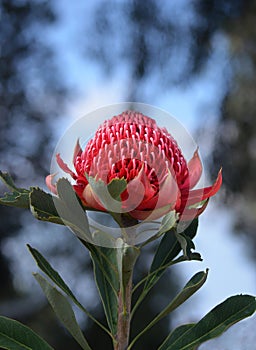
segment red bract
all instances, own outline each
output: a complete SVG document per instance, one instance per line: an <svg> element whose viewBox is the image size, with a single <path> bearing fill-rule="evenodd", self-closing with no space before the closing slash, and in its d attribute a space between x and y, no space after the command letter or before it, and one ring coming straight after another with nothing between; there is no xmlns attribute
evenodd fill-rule
<svg viewBox="0 0 256 350"><path fill-rule="evenodd" d="M104 206L88 181L89 177L101 180L107 185L115 178L127 180L127 188L121 195L122 210L138 220L152 219L159 218L171 210L176 210L180 215L181 220L190 220L200 214L206 207L207 199L215 194L220 188L222 181L222 176L220 171L215 183L207 188L192 190L198 182L202 173L202 166L197 149L191 160L187 163L177 143L165 128L159 128L154 120L140 113L132 111L127 111L103 123L98 129L94 137L88 143L83 152L78 142L75 148L73 162L75 171L73 171L64 163L59 154L56 156L58 165L75 180L74 189L84 205L87 207L105 211L111 211L108 207ZM51 190L56 193L55 186L51 184L52 174L46 178L46 183Z"/></svg>

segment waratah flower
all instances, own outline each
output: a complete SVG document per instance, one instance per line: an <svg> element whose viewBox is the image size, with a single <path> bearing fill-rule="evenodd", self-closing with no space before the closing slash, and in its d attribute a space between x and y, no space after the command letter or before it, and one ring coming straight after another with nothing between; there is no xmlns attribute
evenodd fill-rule
<svg viewBox="0 0 256 350"><path fill-rule="evenodd" d="M187 163L176 141L165 128L159 128L154 120L140 113L132 111L127 111L104 122L97 130L94 137L89 141L83 151L78 142L75 148L73 159L74 172L66 165L58 153L56 157L58 165L76 181L73 187L85 207L105 211L110 211L95 192L89 178L93 177L96 181L101 180L107 185L114 179L125 179L128 185L121 195L122 210L128 213L133 217L139 220L144 220L149 217L153 219L158 218L172 210L177 212L182 220L190 220L202 213L206 206L209 198L219 190L222 182L222 175L220 171L215 182L212 186L201 189L194 189L202 174L202 165L197 149L191 160ZM56 187L51 183L53 175L49 175L46 179L47 186L56 194Z"/></svg>

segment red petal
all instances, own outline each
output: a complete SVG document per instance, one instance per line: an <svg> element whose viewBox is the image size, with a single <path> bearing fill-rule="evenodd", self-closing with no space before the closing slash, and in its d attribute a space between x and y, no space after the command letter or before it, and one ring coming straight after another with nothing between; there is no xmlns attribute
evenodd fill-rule
<svg viewBox="0 0 256 350"><path fill-rule="evenodd" d="M212 186L201 189L190 191L189 194L188 200L186 204L186 206L190 206L194 204L198 203L216 194L219 190L221 186L222 182L222 169L220 169L217 178L215 182Z"/></svg>
<svg viewBox="0 0 256 350"><path fill-rule="evenodd" d="M138 220L143 220L141 221L148 220L154 220L158 219L166 214L173 209L173 205L168 205L166 206L152 210L135 210L129 213L131 216Z"/></svg>
<svg viewBox="0 0 256 350"><path fill-rule="evenodd" d="M80 146L79 139L78 139L74 150L73 157L73 164L75 164L76 160L77 157L81 155L82 151L81 147Z"/></svg>
<svg viewBox="0 0 256 350"><path fill-rule="evenodd" d="M85 205L93 208L105 211L105 209L101 204L100 200L97 197L93 191L89 183L85 188L83 192L83 196L84 202Z"/></svg>
<svg viewBox="0 0 256 350"><path fill-rule="evenodd" d="M51 192L57 195L57 193L56 184L55 186L52 182L52 179L56 176L56 172L55 174L51 174L46 177L45 181L47 186Z"/></svg>
<svg viewBox="0 0 256 350"><path fill-rule="evenodd" d="M77 175L68 167L66 163L64 163L64 162L60 156L60 154L56 154L56 159L59 166L63 171L71 175L73 179L76 179L77 177Z"/></svg>
<svg viewBox="0 0 256 350"><path fill-rule="evenodd" d="M177 184L176 181L172 175L170 171L168 171L168 174L161 187L158 194L154 195L151 199L143 201L139 207L138 208L139 210L148 209L148 210L156 208L160 208L168 205L169 206L175 206L179 196L180 196L180 192Z"/></svg>
<svg viewBox="0 0 256 350"><path fill-rule="evenodd" d="M159 195L159 199L157 203L157 207L161 207L168 204L175 204L177 200L180 193L176 180L173 176L169 170L168 169L168 174L161 187L160 186Z"/></svg>
<svg viewBox="0 0 256 350"><path fill-rule="evenodd" d="M122 208L126 209L129 212L133 210L137 207L144 203L145 190L145 189L141 182L136 178L135 178L127 184L127 193L129 194L127 199L126 200L122 200Z"/></svg>
<svg viewBox="0 0 256 350"><path fill-rule="evenodd" d="M136 207L139 208L145 208L145 206L150 209L150 208L154 208L155 205L150 207L146 203L150 202L154 197L156 190L152 187L148 178L145 173L144 168L145 167L142 167L138 175L132 180L127 184L127 191L129 194L129 196L127 200L122 202L122 206L130 211L134 210Z"/></svg>
<svg viewBox="0 0 256 350"><path fill-rule="evenodd" d="M206 208L208 204L209 200L209 198L203 205L201 208L197 208L185 209L181 215L180 216L180 221L190 221L199 216L199 215L203 213L203 212Z"/></svg>
<svg viewBox="0 0 256 350"><path fill-rule="evenodd" d="M130 213L131 216L139 220L154 220L159 218L166 214L171 210L173 210L180 194L176 181L169 171L168 174L160 189L159 193L151 198L151 199L147 201L143 201L139 207L137 207L141 210L135 210ZM146 208L148 210L142 210Z"/></svg>
<svg viewBox="0 0 256 350"><path fill-rule="evenodd" d="M198 148L194 153L193 157L191 159L188 164L189 176L188 181L189 179L189 188L193 188L198 182L201 176L202 172L202 165L198 152Z"/></svg>

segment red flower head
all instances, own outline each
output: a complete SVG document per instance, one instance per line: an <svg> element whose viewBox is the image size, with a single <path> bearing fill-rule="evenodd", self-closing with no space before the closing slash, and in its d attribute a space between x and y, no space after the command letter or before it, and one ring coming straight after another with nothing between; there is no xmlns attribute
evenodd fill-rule
<svg viewBox="0 0 256 350"><path fill-rule="evenodd" d="M187 163L177 143L165 128L159 128L154 120L140 113L132 111L127 111L103 123L96 132L94 137L88 143L83 152L78 142L75 148L73 162L75 170L74 172L64 163L59 154L57 156L57 162L61 169L70 174L75 181L74 189L85 206L105 211L109 209L101 203L100 199L95 193L90 183L89 177L101 180L106 184L117 178L126 180L127 186L121 195L122 209L133 217L139 220L159 218L171 210L175 210L180 216L181 220L190 220L202 213L206 206L208 198L214 195L220 188L222 181L221 170L216 181L212 186L201 189L191 190L199 181L202 171L202 166L197 149L191 160ZM52 174L46 177L46 182L51 191L56 192L55 186L51 184Z"/></svg>

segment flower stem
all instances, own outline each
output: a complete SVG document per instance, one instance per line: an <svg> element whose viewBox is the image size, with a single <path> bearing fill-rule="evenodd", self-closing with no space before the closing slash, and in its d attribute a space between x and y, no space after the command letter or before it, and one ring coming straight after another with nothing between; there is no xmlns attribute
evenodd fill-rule
<svg viewBox="0 0 256 350"><path fill-rule="evenodd" d="M114 345L114 350L125 350L128 348L130 331L131 315L131 310L132 288L134 266L140 252L138 248L128 245L122 241L120 241L121 245L117 249L117 256L119 277L120 285L120 289L118 295L118 312L117 333L115 338L116 342Z"/></svg>
<svg viewBox="0 0 256 350"><path fill-rule="evenodd" d="M118 303L119 303L118 312L118 319L117 332L115 350L126 350L128 346L129 342L130 326L130 322L131 318L130 315L131 307L132 285L132 274L124 292L124 299L121 291L120 289Z"/></svg>

